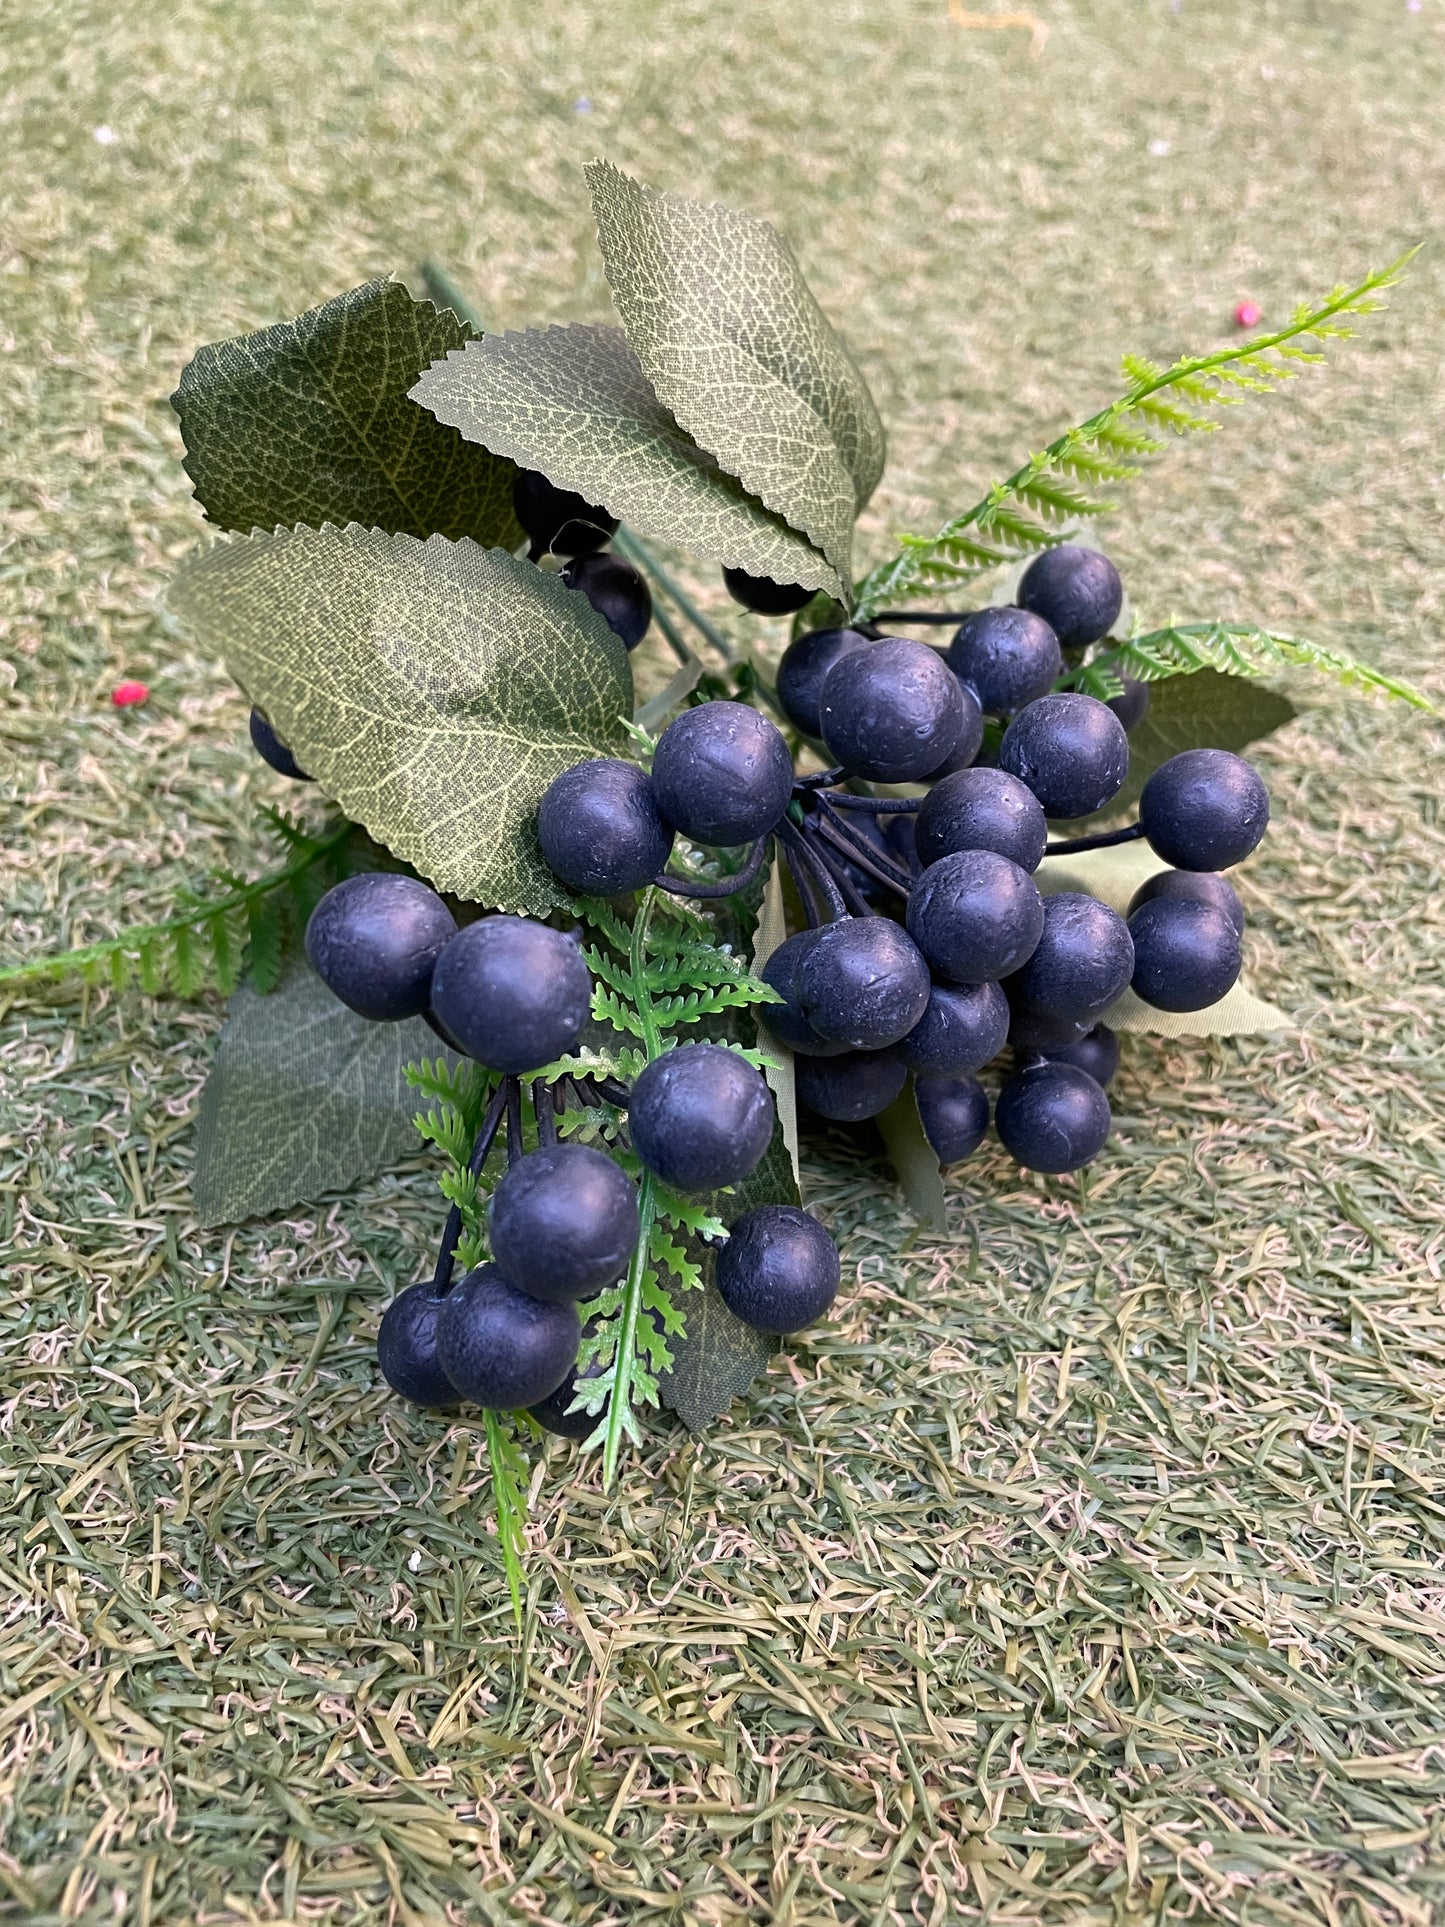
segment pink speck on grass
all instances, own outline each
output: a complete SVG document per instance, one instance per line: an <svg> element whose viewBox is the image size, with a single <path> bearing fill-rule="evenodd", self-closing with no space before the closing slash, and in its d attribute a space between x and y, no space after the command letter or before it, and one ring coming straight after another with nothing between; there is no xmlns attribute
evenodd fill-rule
<svg viewBox="0 0 1445 1927"><path fill-rule="evenodd" d="M113 705L118 708L126 708L145 703L149 696L149 688L145 683L137 680L126 680L117 685L112 692L111 699Z"/></svg>
<svg viewBox="0 0 1445 1927"><path fill-rule="evenodd" d="M1247 299L1238 303L1233 312L1234 323L1241 329L1250 329L1258 326L1263 317L1263 312L1259 304Z"/></svg>

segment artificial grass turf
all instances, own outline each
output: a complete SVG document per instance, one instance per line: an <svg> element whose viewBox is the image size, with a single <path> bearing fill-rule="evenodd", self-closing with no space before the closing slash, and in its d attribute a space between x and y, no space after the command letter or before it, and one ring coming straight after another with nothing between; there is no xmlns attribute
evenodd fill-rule
<svg viewBox="0 0 1445 1927"><path fill-rule="evenodd" d="M1441 1909L1441 1379L1440 728L1428 720L1325 694L1263 753L1277 825L1245 873L1253 979L1302 1029L1229 1045L1126 1043L1114 1143L1083 1181L1022 1178L993 1147L951 1180L952 1238L912 1237L894 1194L841 1136L814 1150L809 1195L844 1235L845 1287L836 1319L788 1348L748 1403L696 1441L664 1421L610 1496L560 1443L537 1460L527 1637L516 1641L492 1539L478 1424L417 1415L376 1389L374 1327L392 1289L420 1273L443 1215L427 1163L282 1221L202 1235L188 1210L190 1123L220 1005L47 990L10 1003L0 1044L8 1615L0 1636L0 1881L22 1921L256 1919L843 1921L1219 1919L1425 1923ZM943 6L499 8L33 5L0 21L0 469L7 958L165 912L180 882L264 862L256 804L295 799L250 756L235 689L155 613L155 592L200 534L165 396L196 343L266 323L430 251L501 326L606 312L576 164L600 151L658 184L721 197L780 221L876 386L894 449L868 535L931 524L1110 393L1117 354L1208 346L1246 292L1269 316L1432 235L1445 194L1434 110L1445 71L1442 7L1043 6L1049 40L951 26ZM1357 346L1134 486L1107 538L1142 613L1252 617L1347 646L1442 693L1440 264L1431 253ZM124 674L152 683L147 707L118 716L106 698Z"/></svg>

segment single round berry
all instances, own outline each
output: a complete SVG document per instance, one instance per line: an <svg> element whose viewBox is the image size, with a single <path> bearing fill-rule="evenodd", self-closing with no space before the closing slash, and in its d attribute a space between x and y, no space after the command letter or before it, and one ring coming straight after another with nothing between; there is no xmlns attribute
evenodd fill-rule
<svg viewBox="0 0 1445 1927"><path fill-rule="evenodd" d="M884 917L844 918L819 929L801 964L798 977L799 1000L804 1017L817 1034L857 1050L883 1049L903 1038L918 1023L929 1001L929 970L915 943L900 925Z"/></svg>
<svg viewBox="0 0 1445 1927"><path fill-rule="evenodd" d="M377 1343L378 1364L387 1383L397 1393L417 1405L442 1408L457 1403L457 1390L442 1368L437 1353L437 1319L446 1298L428 1282L408 1287L393 1300L382 1317Z"/></svg>
<svg viewBox="0 0 1445 1927"><path fill-rule="evenodd" d="M889 1051L875 1052L850 1052L834 1058L798 1058L795 1063L796 1092L799 1099L816 1114L838 1122L857 1122L880 1114L900 1095L908 1075L901 1061Z"/></svg>
<svg viewBox="0 0 1445 1927"><path fill-rule="evenodd" d="M964 985L996 982L1020 969L1032 954L1043 929L1043 905L1032 879L1016 864L992 851L969 851L948 855L926 867L911 894L907 912L907 928L933 972Z"/></svg>
<svg viewBox="0 0 1445 1927"><path fill-rule="evenodd" d="M519 470L513 485L513 509L537 556L550 552L566 558L601 550L615 531L619 522L603 508L587 502L582 495L557 487L538 471Z"/></svg>
<svg viewBox="0 0 1445 1927"><path fill-rule="evenodd" d="M819 700L823 680L840 657L871 646L870 638L851 628L835 628L810 631L796 638L785 651L779 663L776 681L778 699L789 719L802 734L815 739L821 736Z"/></svg>
<svg viewBox="0 0 1445 1927"><path fill-rule="evenodd" d="M1018 713L1005 731L999 751L999 766L1031 788L1047 816L1057 818L1079 817L1097 811L1117 793L1127 775L1129 763L1128 739L1122 723L1105 704L1092 697L1075 693L1049 694Z"/></svg>
<svg viewBox="0 0 1445 1927"><path fill-rule="evenodd" d="M1107 1089L1117 1071L1120 1055L1120 1045L1116 1033L1105 1024L1097 1023L1077 1042L1042 1053L1049 1059L1070 1064L1088 1074L1103 1088Z"/></svg>
<svg viewBox="0 0 1445 1927"><path fill-rule="evenodd" d="M1132 733L1147 715L1150 705L1150 689L1148 684L1128 677L1121 677L1122 694L1108 700L1107 706L1118 718L1127 733Z"/></svg>
<svg viewBox="0 0 1445 1927"><path fill-rule="evenodd" d="M610 553L594 553L573 557L561 574L566 586L582 594L630 651L647 633L653 614L652 596L645 578L626 559Z"/></svg>
<svg viewBox="0 0 1445 1927"><path fill-rule="evenodd" d="M1004 1084L995 1107L994 1126L1007 1151L1025 1168L1055 1174L1077 1170L1097 1156L1110 1135L1112 1113L1102 1087L1084 1071L1069 1063L1045 1061L1024 1067Z"/></svg>
<svg viewBox="0 0 1445 1927"><path fill-rule="evenodd" d="M1034 872L1044 853L1048 836L1046 816L1033 792L1017 778L999 769L976 767L951 774L935 785L921 803L916 820L916 847L919 860L926 865L948 855L970 850L989 850L1007 858L1027 872Z"/></svg>
<svg viewBox="0 0 1445 1927"><path fill-rule="evenodd" d="M1047 621L1023 608L992 607L970 614L958 629L948 651L948 662L960 679L972 687L984 712L998 716L1008 716L1049 692L1064 669L1058 639Z"/></svg>
<svg viewBox="0 0 1445 1927"><path fill-rule="evenodd" d="M1062 649L1079 649L1106 636L1122 609L1123 591L1119 573L1110 560L1095 550L1063 543L1043 552L1031 563L1020 582L1017 599L1020 607L1042 618L1053 629Z"/></svg>
<svg viewBox="0 0 1445 1927"><path fill-rule="evenodd" d="M989 1121L989 1101L978 1080L967 1076L924 1076L915 1078L915 1096L924 1133L939 1162L946 1166L966 1159L979 1147L987 1133Z"/></svg>
<svg viewBox="0 0 1445 1927"><path fill-rule="evenodd" d="M601 1150L579 1143L563 1142L537 1149L509 1168L494 1190L489 1212L492 1254L506 1276L521 1289L542 1300L562 1302L587 1298L619 1279L626 1270L640 1234L636 1188L623 1170Z"/></svg>
<svg viewBox="0 0 1445 1927"><path fill-rule="evenodd" d="M1207 904L1217 909L1228 918L1238 934L1242 936L1246 922L1244 909L1237 893L1225 877L1212 871L1162 870L1147 880L1134 894L1127 908L1130 916L1145 903L1161 898L1190 900Z"/></svg>
<svg viewBox="0 0 1445 1927"><path fill-rule="evenodd" d="M1130 982L1134 959L1128 925L1113 909L1088 894L1066 892L1044 898L1044 928L1035 951L1010 985L1010 992L1025 1006L1043 1014L1076 1019L1093 1018L1113 1004Z"/></svg>
<svg viewBox="0 0 1445 1927"><path fill-rule="evenodd" d="M631 1088L628 1115L632 1147L643 1163L673 1188L686 1192L710 1191L739 1182L757 1166L772 1140L774 1121L772 1101L763 1075L737 1053L716 1044L681 1045L646 1065Z"/></svg>
<svg viewBox="0 0 1445 1927"><path fill-rule="evenodd" d="M419 879L391 872L371 872L347 878L327 892L309 917L304 944L312 967L344 1005L373 1021L398 1021L426 1011L439 955L458 933L455 919L439 895Z"/></svg>
<svg viewBox="0 0 1445 1927"><path fill-rule="evenodd" d="M538 812L538 839L547 865L570 890L604 898L644 888L664 868L672 848L675 833L659 812L650 779L637 765L618 759L598 758L579 763L556 778L545 793Z"/></svg>
<svg viewBox="0 0 1445 1927"><path fill-rule="evenodd" d="M819 1319L834 1301L840 1281L840 1262L836 1244L821 1224L801 1208L787 1205L765 1205L743 1214L730 1227L729 1238L716 1260L715 1281L724 1303L744 1324L770 1335L794 1334Z"/></svg>
<svg viewBox="0 0 1445 1927"><path fill-rule="evenodd" d="M800 978L802 966L820 932L809 929L787 938L768 958L759 973L763 981L784 999L783 1003L757 1006L757 1015L761 1022L777 1040L796 1054L823 1056L838 1055L848 1048L846 1044L823 1038L813 1028L802 1008Z"/></svg>
<svg viewBox="0 0 1445 1927"><path fill-rule="evenodd" d="M1005 1046L1011 1017L1008 1000L999 983L972 985L935 984L931 988L926 1010L912 1031L894 1047L896 1055L915 1075L951 1078L969 1075L983 1067Z"/></svg>
<svg viewBox="0 0 1445 1927"><path fill-rule="evenodd" d="M885 842L891 855L915 876L923 865L917 842L917 820L914 813L897 810L872 819L876 824L881 823Z"/></svg>
<svg viewBox="0 0 1445 1927"><path fill-rule="evenodd" d="M585 1369L570 1369L556 1390L527 1409L529 1416L550 1433L579 1442L588 1438L596 1428L607 1408L606 1403L598 1414L570 1410L579 1386L587 1380L597 1377L603 1368L595 1358Z"/></svg>
<svg viewBox="0 0 1445 1927"><path fill-rule="evenodd" d="M591 979L575 938L527 918L492 914L466 927L451 940L438 959L432 981L432 1009L439 1023L466 1054L495 1070L511 1073L535 1070L572 1051L590 1011Z"/></svg>
<svg viewBox="0 0 1445 1927"><path fill-rule="evenodd" d="M978 704L966 694L942 657L927 645L899 638L885 638L867 649L841 655L823 679L819 702L822 739L833 758L854 774L873 782L917 781L939 767L956 748Z"/></svg>
<svg viewBox="0 0 1445 1927"><path fill-rule="evenodd" d="M793 768L786 742L775 726L752 707L730 701L712 701L684 711L666 727L655 748L652 771L653 792L663 817L686 836L704 845L727 846L749 843L774 829L786 810L792 792Z"/></svg>
<svg viewBox="0 0 1445 1927"><path fill-rule="evenodd" d="M259 709L253 707L250 713L249 731L251 742L264 761L279 774L297 781L309 782L315 780L301 768L288 748L281 742L267 719Z"/></svg>
<svg viewBox="0 0 1445 1927"><path fill-rule="evenodd" d="M444 1298L437 1322L437 1355L445 1373L461 1396L486 1409L514 1410L532 1406L556 1391L574 1366L580 1341L580 1321L573 1303L545 1303L516 1288L495 1264L487 1263L465 1276Z"/></svg>
<svg viewBox="0 0 1445 1927"><path fill-rule="evenodd" d="M816 592L797 584L781 584L768 577L750 575L738 568L723 568L723 579L729 595L744 608L765 616L780 616L794 613L807 605Z"/></svg>
<svg viewBox="0 0 1445 1927"><path fill-rule="evenodd" d="M982 744L984 733L984 719L975 694L970 685L960 683L963 700L963 713L960 734L951 752L933 769L929 770L921 780L931 784L959 771L972 767Z"/></svg>
<svg viewBox="0 0 1445 1927"><path fill-rule="evenodd" d="M1200 748L1176 755L1153 772L1144 786L1139 805L1140 822L1152 847L1163 860L1182 870L1214 872L1233 866L1251 853L1263 837L1269 821L1269 798L1265 785L1250 763L1222 749Z"/></svg>
<svg viewBox="0 0 1445 1927"><path fill-rule="evenodd" d="M1225 996L1237 980L1241 967L1240 935L1226 915L1211 905L1182 898L1158 897L1142 905L1128 920L1136 954L1131 986L1143 1001L1164 1011L1187 1012L1207 1008Z"/></svg>
<svg viewBox="0 0 1445 1927"><path fill-rule="evenodd" d="M1016 1002L1011 1002L1008 1042L1013 1049L1025 1057L1035 1054L1052 1055L1077 1043L1088 1033L1088 1021L1034 1012Z"/></svg>

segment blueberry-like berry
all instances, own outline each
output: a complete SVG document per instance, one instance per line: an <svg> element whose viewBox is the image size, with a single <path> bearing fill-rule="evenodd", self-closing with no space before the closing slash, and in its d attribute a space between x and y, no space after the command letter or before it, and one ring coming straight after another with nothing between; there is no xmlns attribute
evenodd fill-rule
<svg viewBox="0 0 1445 1927"><path fill-rule="evenodd" d="M589 1298L625 1273L640 1231L635 1186L619 1165L602 1151L580 1143L563 1142L537 1149L509 1168L496 1187L489 1207L492 1254L505 1275L519 1288L540 1299L560 1302Z"/></svg>
<svg viewBox="0 0 1445 1927"><path fill-rule="evenodd" d="M925 1011L913 1030L894 1047L896 1056L917 1075L952 1078L973 1074L990 1061L1005 1045L1011 1020L1008 999L998 983L973 985L933 984Z"/></svg>
<svg viewBox="0 0 1445 1927"><path fill-rule="evenodd" d="M1095 550L1063 543L1043 552L1031 563L1020 582L1017 599L1020 607L1041 617L1054 630L1062 649L1079 649L1104 637L1120 614L1123 598L1122 582L1113 562Z"/></svg>
<svg viewBox="0 0 1445 1927"><path fill-rule="evenodd" d="M545 1303L513 1286L496 1264L486 1263L460 1280L444 1298L437 1322L437 1354L443 1369L461 1396L482 1407L505 1410L530 1407L556 1391L575 1364L582 1329L573 1303Z"/></svg>
<svg viewBox="0 0 1445 1927"><path fill-rule="evenodd" d="M1087 1073L1103 1088L1107 1089L1117 1071L1120 1057L1120 1045L1116 1033L1102 1022L1096 1024L1077 1042L1043 1053L1052 1060L1071 1064Z"/></svg>
<svg viewBox="0 0 1445 1927"><path fill-rule="evenodd" d="M636 765L619 759L597 758L579 763L556 778L545 793L538 812L537 833L543 856L554 874L571 890L604 898L644 888L665 866L676 834L660 813L648 775Z"/></svg>
<svg viewBox="0 0 1445 1927"><path fill-rule="evenodd" d="M643 575L624 558L611 553L594 553L573 557L561 574L566 586L582 594L630 651L646 636L652 619L653 605L650 589Z"/></svg>
<svg viewBox="0 0 1445 1927"><path fill-rule="evenodd" d="M822 735L819 705L822 682L840 656L871 646L871 639L853 628L834 628L810 631L796 638L785 651L779 663L776 681L778 699L789 719L802 734L816 740Z"/></svg>
<svg viewBox="0 0 1445 1927"><path fill-rule="evenodd" d="M713 701L683 711L665 729L653 753L652 788L662 816L686 836L703 845L726 846L748 843L772 830L786 811L793 785L793 765L785 740L774 725L753 708L731 701Z"/></svg>
<svg viewBox="0 0 1445 1927"><path fill-rule="evenodd" d="M432 1008L439 1023L466 1054L495 1070L512 1073L536 1070L571 1051L590 1012L591 979L575 938L519 916L492 914L459 931L438 958L432 981Z"/></svg>
<svg viewBox="0 0 1445 1927"><path fill-rule="evenodd" d="M819 1222L798 1206L764 1205L742 1215L731 1226L729 1236L716 1261L715 1278L720 1297L737 1318L754 1329L772 1335L794 1334L819 1319L834 1301L840 1280L839 1254L832 1238Z"/></svg>
<svg viewBox="0 0 1445 1927"><path fill-rule="evenodd" d="M618 519L578 494L555 486L539 471L519 470L513 485L513 509L537 556L549 553L570 558L600 550L616 531Z"/></svg>
<svg viewBox="0 0 1445 1927"><path fill-rule="evenodd" d="M1011 1002L1008 1042L1019 1054L1027 1056L1039 1053L1051 1056L1078 1043L1089 1031L1088 1021L1032 1011L1017 1002Z"/></svg>
<svg viewBox="0 0 1445 1927"><path fill-rule="evenodd" d="M1102 1087L1084 1071L1064 1061L1043 1061L1024 1067L1004 1084L995 1106L994 1125L1001 1142L1021 1166L1041 1172L1059 1174L1079 1169L1099 1154L1110 1135L1112 1113Z"/></svg>
<svg viewBox="0 0 1445 1927"><path fill-rule="evenodd" d="M280 740L264 714L258 708L252 707L249 720L249 734L253 746L265 762L278 773L295 781L309 782L315 780L299 766L291 752Z"/></svg>
<svg viewBox="0 0 1445 1927"><path fill-rule="evenodd" d="M631 1088L628 1116L632 1146L638 1157L669 1186L685 1192L710 1191L742 1180L757 1166L772 1140L774 1121L772 1101L763 1075L736 1052L716 1044L681 1045L646 1065Z"/></svg>
<svg viewBox="0 0 1445 1927"><path fill-rule="evenodd" d="M922 1076L915 1078L915 1096L924 1133L940 1164L949 1165L966 1159L979 1147L987 1133L989 1121L989 1101L981 1085L972 1076Z"/></svg>
<svg viewBox="0 0 1445 1927"><path fill-rule="evenodd" d="M1026 784L1034 793L1047 816L1066 819L1090 814L1108 802L1122 786L1129 767L1128 738L1121 722L1103 702L1076 692L1047 695L1019 712L1006 729L999 750L999 766Z"/></svg>
<svg viewBox="0 0 1445 1927"><path fill-rule="evenodd" d="M1031 874L1044 855L1048 834L1046 816L1034 793L1023 783L1003 770L977 767L951 774L935 785L921 803L916 820L915 836L918 859L925 865L966 850L989 850L1007 858Z"/></svg>
<svg viewBox="0 0 1445 1927"><path fill-rule="evenodd" d="M920 781L932 784L960 771L972 767L982 744L984 729L983 715L972 688L965 684L960 684L964 700L964 709L961 733L952 751L934 768L928 771Z"/></svg>
<svg viewBox="0 0 1445 1927"><path fill-rule="evenodd" d="M841 655L823 679L819 701L822 739L833 758L854 774L873 782L916 781L937 769L952 754L967 731L982 732L976 699L964 690L941 656L927 645L899 638L885 638L865 650Z"/></svg>
<svg viewBox="0 0 1445 1927"><path fill-rule="evenodd" d="M581 1382L599 1375L603 1367L595 1358L587 1367L580 1371L573 1369L569 1371L555 1391L528 1408L529 1416L550 1433L579 1442L588 1438L597 1426L606 1408L605 1403L601 1414L569 1411Z"/></svg>
<svg viewBox="0 0 1445 1927"><path fill-rule="evenodd" d="M782 1004L759 1005L756 1013L763 1024L777 1040L795 1053L822 1056L838 1055L848 1048L846 1044L820 1037L804 1013L801 1000L800 974L803 963L820 933L810 929L791 935L771 953L759 973L763 981L785 1000Z"/></svg>
<svg viewBox="0 0 1445 1927"><path fill-rule="evenodd" d="M958 629L948 650L948 662L960 679L972 687L985 714L1008 716L1048 693L1064 669L1058 639L1047 622L1023 608L993 607L970 614Z"/></svg>
<svg viewBox="0 0 1445 1927"><path fill-rule="evenodd" d="M819 929L799 968L798 987L802 1015L817 1034L857 1050L883 1049L905 1037L919 1021L929 1001L929 970L917 946L899 924L880 916L841 919Z"/></svg>
<svg viewBox="0 0 1445 1927"><path fill-rule="evenodd" d="M371 1021L398 1021L426 1011L436 966L443 948L458 935L455 919L439 895L423 882L397 873L373 872L347 878L327 892L310 915L305 936L306 953L314 970L345 1005Z"/></svg>
<svg viewBox="0 0 1445 1927"><path fill-rule="evenodd" d="M1225 913L1211 905L1182 898L1158 897L1142 905L1128 920L1135 953L1132 987L1139 997L1154 1008L1184 1013L1207 1008L1225 996L1237 980L1241 966L1241 936Z"/></svg>
<svg viewBox="0 0 1445 1927"><path fill-rule="evenodd" d="M831 1058L797 1058L795 1065L797 1098L818 1115L837 1122L857 1122L880 1114L900 1095L908 1075L902 1062L890 1051L850 1052Z"/></svg>
<svg viewBox="0 0 1445 1927"><path fill-rule="evenodd" d="M1020 969L1032 954L1043 930L1043 903L1030 876L1018 865L992 851L967 851L946 856L926 867L910 895L906 927L935 974L962 984L994 983Z"/></svg>
<svg viewBox="0 0 1445 1927"><path fill-rule="evenodd" d="M457 1403L458 1392L442 1368L437 1353L437 1319L446 1298L428 1282L408 1287L393 1300L382 1317L377 1343L378 1364L387 1383L398 1394L416 1404L428 1407L443 1407Z"/></svg>
<svg viewBox="0 0 1445 1927"><path fill-rule="evenodd" d="M1087 894L1066 892L1044 898L1044 927L1035 951L1010 985L1010 994L1027 1007L1043 1014L1076 1019L1094 1018L1114 1002L1130 982L1134 962L1133 947L1126 921L1107 905Z"/></svg>
<svg viewBox="0 0 1445 1927"><path fill-rule="evenodd" d="M1127 908L1130 916L1145 903L1161 898L1182 898L1207 904L1221 911L1242 937L1246 922L1245 912L1238 895L1226 878L1213 871L1163 870L1151 877L1135 892Z"/></svg>
<svg viewBox="0 0 1445 1927"><path fill-rule="evenodd" d="M1121 677L1122 691L1119 696L1108 699L1107 705L1120 721L1127 733L1132 733L1143 720L1150 708L1150 689L1148 684L1128 677Z"/></svg>
<svg viewBox="0 0 1445 1927"><path fill-rule="evenodd" d="M723 570L724 583L730 596L747 610L766 616L778 616L795 613L813 599L815 590L794 584L780 584L770 578L750 575L740 569L728 567Z"/></svg>
<svg viewBox="0 0 1445 1927"><path fill-rule="evenodd" d="M1262 839L1269 821L1269 792L1251 764L1222 749L1200 748L1176 755L1153 772L1144 786L1139 805L1140 822L1152 847L1163 860L1182 870L1214 872L1233 866L1249 855Z"/></svg>

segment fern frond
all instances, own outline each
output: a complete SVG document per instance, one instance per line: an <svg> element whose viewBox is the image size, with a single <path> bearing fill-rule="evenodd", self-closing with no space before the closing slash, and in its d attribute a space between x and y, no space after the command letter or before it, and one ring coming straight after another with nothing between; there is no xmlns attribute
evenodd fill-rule
<svg viewBox="0 0 1445 1927"><path fill-rule="evenodd" d="M1390 696L1427 712L1438 713L1437 706L1411 684L1380 672L1343 651L1253 626L1215 621L1192 624L1176 624L1132 639L1102 652L1069 679L1075 689L1102 697L1117 694L1121 677L1149 683L1207 668L1250 679L1284 668L1316 669L1346 687Z"/></svg>
<svg viewBox="0 0 1445 1927"><path fill-rule="evenodd" d="M596 1020L607 1024L616 1031L623 1032L639 1039L645 1038L645 1031L633 1005L615 992L594 986L591 1002L591 1013Z"/></svg>
<svg viewBox="0 0 1445 1927"><path fill-rule="evenodd" d="M725 1238L728 1229L721 1218L709 1212L695 1201L682 1198L659 1182L655 1187L655 1200L658 1217L675 1229L683 1230L698 1238Z"/></svg>
<svg viewBox="0 0 1445 1927"><path fill-rule="evenodd" d="M700 1268L681 1245L654 1226L650 1247L650 1256L653 1263L668 1270L684 1290L702 1286ZM678 1329L682 1328L682 1320L669 1303L669 1309L678 1319Z"/></svg>
<svg viewBox="0 0 1445 1927"><path fill-rule="evenodd" d="M483 1413L496 1514L498 1537L508 1589L519 1634L523 1632L523 1598L528 1461L519 1446L509 1417L487 1408Z"/></svg>

